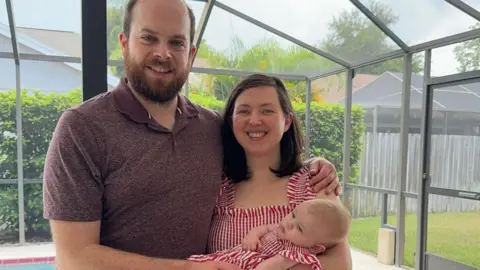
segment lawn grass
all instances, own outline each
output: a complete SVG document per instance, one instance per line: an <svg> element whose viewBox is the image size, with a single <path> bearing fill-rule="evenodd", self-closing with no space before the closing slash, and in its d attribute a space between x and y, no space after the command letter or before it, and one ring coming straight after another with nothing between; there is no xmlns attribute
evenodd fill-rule
<svg viewBox="0 0 480 270"><path fill-rule="evenodd" d="M428 220L427 248L428 252L475 267L480 267L480 212L469 212L467 213L452 213L430 214ZM368 252L373 254L377 254L378 236L378 230L380 227L380 217L372 217L370 218L358 219L352 220L352 225L349 240L351 246ZM406 232L405 255L404 265L414 268L414 254L416 247L416 234L417 220L416 215L406 215L405 234ZM388 216L388 223L395 226L396 224L396 216Z"/></svg>

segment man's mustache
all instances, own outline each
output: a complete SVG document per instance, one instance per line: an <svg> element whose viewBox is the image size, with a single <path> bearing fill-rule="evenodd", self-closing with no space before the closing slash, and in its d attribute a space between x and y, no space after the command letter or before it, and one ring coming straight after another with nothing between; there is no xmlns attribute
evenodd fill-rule
<svg viewBox="0 0 480 270"><path fill-rule="evenodd" d="M154 66L159 66L163 68L169 69L173 69L174 67L174 65L169 61L167 61L159 59L153 59L150 63L149 65Z"/></svg>

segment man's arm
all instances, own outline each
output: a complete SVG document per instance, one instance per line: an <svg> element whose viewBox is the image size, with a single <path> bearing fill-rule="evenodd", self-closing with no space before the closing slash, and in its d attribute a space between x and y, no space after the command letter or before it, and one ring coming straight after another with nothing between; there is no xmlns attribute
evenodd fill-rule
<svg viewBox="0 0 480 270"><path fill-rule="evenodd" d="M122 251L99 245L100 221L88 222L75 222L55 221L51 221L52 234L56 250L56 259L61 269L89 269L94 270L98 269L106 270L113 269L117 270L128 269L186 269L193 266L192 262L177 260L172 260L152 258Z"/></svg>
<svg viewBox="0 0 480 270"><path fill-rule="evenodd" d="M103 206L102 202L104 190L103 175L105 160L105 146L99 143L97 138L102 136L100 128L93 128L89 126L89 122L79 113L68 109L60 117L47 153L45 163L43 185L44 217L50 221L57 262L62 270L93 269L121 269L236 269L231 267L224 268L223 264L211 263L202 264L197 262L151 258L114 249L100 245L100 231Z"/></svg>

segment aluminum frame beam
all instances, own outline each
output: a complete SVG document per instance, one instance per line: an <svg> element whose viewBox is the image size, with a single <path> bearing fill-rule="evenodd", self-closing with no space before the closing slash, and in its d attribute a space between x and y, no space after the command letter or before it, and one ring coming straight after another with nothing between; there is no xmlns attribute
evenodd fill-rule
<svg viewBox="0 0 480 270"><path fill-rule="evenodd" d="M305 119L305 141L304 145L305 151L305 159L309 159L310 157L310 145L311 125L310 119L311 109L311 94L312 82L311 80L307 78L306 81L306 97L305 104L306 102Z"/></svg>
<svg viewBox="0 0 480 270"><path fill-rule="evenodd" d="M462 270L479 270L479 268L477 268L447 259L447 258L432 254L427 252L425 256L426 263L425 264L426 270L445 270L449 269Z"/></svg>
<svg viewBox="0 0 480 270"><path fill-rule="evenodd" d="M480 81L480 71L474 71L434 78L430 78L431 49L425 53L426 60L425 67L425 89L423 94L424 98L423 102L422 135L422 177L419 186L418 208L417 221L418 219L417 231L416 269L420 270L445 268L446 269L477 269L453 260L448 259L432 254L427 251L428 215L429 195L437 195L465 199L480 201L480 192L442 188L431 185L430 169L432 138L432 124L433 98L435 89L448 86Z"/></svg>
<svg viewBox="0 0 480 270"><path fill-rule="evenodd" d="M476 113L480 114L480 110L475 111L471 110L451 109L445 109L437 108L436 107L435 112L440 112L459 113ZM400 109L401 107L390 105L377 105L375 106L363 106L364 109L373 109L376 107L386 109ZM415 106L410 106L410 109L416 109L418 110L423 108L416 106Z"/></svg>
<svg viewBox="0 0 480 270"><path fill-rule="evenodd" d="M426 270L425 259L425 253L427 249L427 243L426 238L428 215L428 193L427 188L430 184L430 153L431 143L428 138L431 138L431 120L433 104L433 93L430 91L427 83L431 75L431 49L425 50L424 76L424 86L422 107L423 114L421 136L421 141L422 149L421 153L422 171L418 185L417 214L417 240L415 262L415 270Z"/></svg>
<svg viewBox="0 0 480 270"><path fill-rule="evenodd" d="M351 136L351 120L352 102L354 70L352 69L348 69L346 78L345 99L344 127L343 154L343 192L347 193L347 185L350 179L350 168ZM347 205L347 198L346 193L342 199L344 204Z"/></svg>
<svg viewBox="0 0 480 270"><path fill-rule="evenodd" d="M422 52L431 49L433 49L450 45L470 40L477 38L480 38L480 29L475 29L467 31L461 33L449 36L418 44L410 47L410 52L415 53Z"/></svg>
<svg viewBox="0 0 480 270"><path fill-rule="evenodd" d="M445 87L453 85L458 85L458 82L467 82L467 84L469 80L475 80L479 78L480 76L480 70L476 70L474 71L464 72L455 74L438 77L430 78L427 80L427 84L436 86L437 88L440 87Z"/></svg>
<svg viewBox="0 0 480 270"><path fill-rule="evenodd" d="M82 46L82 92L84 101L89 99L108 90L107 79L107 22L106 18L107 8L107 1L101 1L81 0Z"/></svg>
<svg viewBox="0 0 480 270"><path fill-rule="evenodd" d="M11 0L6 0L5 2L6 6L12 46L14 60L15 64L16 84L16 113L17 157L17 177L18 179L17 184L18 202L19 236L19 244L25 244L25 225L24 192L24 183L23 160L23 129L22 106L21 83L21 76L18 42L16 36L16 26L14 16L13 8Z"/></svg>
<svg viewBox="0 0 480 270"><path fill-rule="evenodd" d="M15 64L16 65L20 65L19 54L18 44L16 36L16 26L14 16L13 7L11 1L12 0L5 0L6 7L7 11L8 21L10 33L12 48Z"/></svg>
<svg viewBox="0 0 480 270"><path fill-rule="evenodd" d="M380 30L397 44L404 52L408 52L409 48L407 44L402 40L385 24L371 11L364 5L358 0L350 0L354 6L362 12L365 16L369 18L372 23L376 25Z"/></svg>
<svg viewBox="0 0 480 270"><path fill-rule="evenodd" d="M225 75L241 77L248 76L256 73L260 73L277 77L284 80L306 80L307 78L306 76L294 74L278 73L255 72L224 69L203 68L199 67L192 67L191 71L195 73L199 73L217 75Z"/></svg>
<svg viewBox="0 0 480 270"><path fill-rule="evenodd" d="M352 69L356 69L375 64L394 59L399 58L405 56L406 53L402 50L397 50L390 52L381 54L375 57L366 59L366 60L353 63L351 67ZM308 76L311 80L315 80L324 77L337 74L343 72L344 72L348 69L346 68L337 68L330 70L321 72L317 74L315 74Z"/></svg>
<svg viewBox="0 0 480 270"><path fill-rule="evenodd" d="M330 60L342 66L347 67L351 67L350 63L333 55L308 44L297 39L281 31L259 21L245 14L222 3L218 1L214 5L238 17L266 30L283 38L292 42L297 45L302 47L314 53Z"/></svg>
<svg viewBox="0 0 480 270"><path fill-rule="evenodd" d="M392 195L396 195L398 191L391 189L380 188L368 186L355 184L349 184L349 183L345 186L349 189L356 189L369 191L386 194Z"/></svg>
<svg viewBox="0 0 480 270"><path fill-rule="evenodd" d="M399 181L398 182L396 200L397 212L396 210L397 222L395 252L395 263L397 267L401 267L404 263L405 241L405 221L406 199L403 193L406 191L408 160L409 130L410 106L411 87L412 63L412 54L409 53L404 56L403 85L402 89L401 122L399 148L401 150L399 153L399 164L397 173Z"/></svg>
<svg viewBox="0 0 480 270"><path fill-rule="evenodd" d="M388 53L383 53L372 58L364 59L363 61L359 61L355 63L354 63L352 67L356 69L384 62L390 60L402 57L404 57L406 53L404 51L400 50L394 50L396 51L386 52Z"/></svg>
<svg viewBox="0 0 480 270"><path fill-rule="evenodd" d="M379 193L393 195L397 195L398 193L397 191L392 189L378 188L369 186L354 184L346 184L346 188L351 189L357 189L370 191ZM407 198L417 199L418 198L418 194L409 192L402 192L403 196L405 196Z"/></svg>
<svg viewBox="0 0 480 270"><path fill-rule="evenodd" d="M239 76L237 77L247 76L256 73L260 73L279 77L280 79L289 80L305 80L308 78L304 75L299 74L281 73L277 73L255 72L245 71L226 69L204 68L200 67L192 67L191 72L197 73L217 75ZM19 58L23 60L42 61L56 62L67 63L81 63L82 59L79 57L70 57L51 55L44 55L34 54L20 53ZM123 67L123 60L108 60L108 66ZM0 58L6 58L13 59L14 57L13 53L5 52L0 52Z"/></svg>
<svg viewBox="0 0 480 270"><path fill-rule="evenodd" d="M480 192L475 192L466 190L462 190L443 188L431 186L429 186L428 189L428 193L431 195L437 195L451 197L457 198L465 200L473 200L480 201Z"/></svg>
<svg viewBox="0 0 480 270"><path fill-rule="evenodd" d="M477 38L480 38L480 29L473 29L475 30L470 30L457 34L433 40L415 45L409 47L409 51L406 53L412 53L413 54L423 52L430 49L434 49L454 44L463 42ZM352 64L352 68L356 69L378 63L401 57L402 57L406 54L403 50L396 50L367 59L356 62Z"/></svg>
<svg viewBox="0 0 480 270"><path fill-rule="evenodd" d="M480 38L480 29L475 29L458 34L420 44L410 47L411 53L423 52L425 50L432 49L477 38ZM59 56L53 55L46 55L23 53L19 53L19 59L38 61L64 62L73 63L81 63L82 59L79 57ZM402 50L399 50L383 54L368 60L354 63L351 67L355 69L393 59L402 57L406 54ZM314 80L347 71L347 68L338 68L327 71L321 72L319 74L307 75L296 73L288 74L288 76L298 76L298 79L309 78L310 80ZM119 60L108 60L107 62L109 66L119 66L123 65L123 62ZM16 59L12 53L4 52L0 52L0 58L7 58ZM223 73L221 74L230 75Z"/></svg>
<svg viewBox="0 0 480 270"><path fill-rule="evenodd" d="M334 69L327 71L311 76L308 77L309 79L313 81L322 78L327 77L333 75L339 74L340 73L345 72L349 69L345 68L337 68L335 69Z"/></svg>
<svg viewBox="0 0 480 270"><path fill-rule="evenodd" d="M480 12L475 9L461 0L445 0L445 1L453 6L458 9L470 16L478 21L480 21Z"/></svg>
<svg viewBox="0 0 480 270"><path fill-rule="evenodd" d="M196 56L200 47L201 42L210 17L212 11L216 0L207 0L207 1L203 9L203 11L199 21L198 30L197 28L195 32L194 43L196 48L196 52L192 60L192 66L193 64Z"/></svg>

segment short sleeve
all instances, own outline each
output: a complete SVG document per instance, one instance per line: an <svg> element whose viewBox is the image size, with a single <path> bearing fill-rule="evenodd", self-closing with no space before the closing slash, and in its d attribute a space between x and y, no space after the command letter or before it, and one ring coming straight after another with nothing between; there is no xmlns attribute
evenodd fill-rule
<svg viewBox="0 0 480 270"><path fill-rule="evenodd" d="M289 242L286 242L283 247L283 249L278 253L282 256L289 259L294 261L300 264L304 264L309 265L314 269L316 270L320 270L323 268L319 260L315 254L311 253L309 249L297 246Z"/></svg>
<svg viewBox="0 0 480 270"><path fill-rule="evenodd" d="M305 201L315 199L317 195L313 189L310 181L311 177L309 170L307 166L305 166L291 176L288 186L287 195L290 201L295 204L299 204Z"/></svg>
<svg viewBox="0 0 480 270"><path fill-rule="evenodd" d="M77 221L95 221L101 219L102 212L103 182L100 175L99 162L102 158L100 152L98 144L91 129L88 124L79 112L69 109L62 114L58 122L47 152L44 169L43 186L44 218L52 220Z"/></svg>

